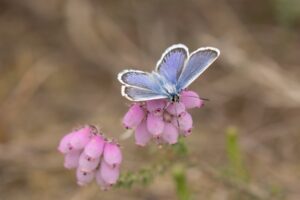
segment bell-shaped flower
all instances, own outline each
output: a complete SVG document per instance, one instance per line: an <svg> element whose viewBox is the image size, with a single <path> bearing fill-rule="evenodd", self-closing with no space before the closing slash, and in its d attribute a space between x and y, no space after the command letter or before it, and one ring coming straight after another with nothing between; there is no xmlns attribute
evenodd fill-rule
<svg viewBox="0 0 300 200"><path fill-rule="evenodd" d="M135 140L136 144L140 146L144 146L151 140L152 136L149 131L148 132L146 120L145 120L139 124L135 130Z"/></svg>
<svg viewBox="0 0 300 200"><path fill-rule="evenodd" d="M161 116L156 115L153 113L149 113L147 117L147 128L150 133L155 137L159 137L162 133L164 128L164 124L163 117Z"/></svg>
<svg viewBox="0 0 300 200"><path fill-rule="evenodd" d="M204 102L200 98L196 92L192 91L182 91L180 97L180 102L182 102L185 106L186 109L197 108L198 108L202 107Z"/></svg>
<svg viewBox="0 0 300 200"><path fill-rule="evenodd" d="M123 119L123 123L124 127L128 129L130 128L134 128L142 121L145 116L145 112L139 103L134 103L136 104L133 104L125 115Z"/></svg>
<svg viewBox="0 0 300 200"><path fill-rule="evenodd" d="M116 167L119 166L122 161L122 155L120 147L118 144L112 142L108 142L105 144L104 151L104 156L103 158L106 163L112 167Z"/></svg>

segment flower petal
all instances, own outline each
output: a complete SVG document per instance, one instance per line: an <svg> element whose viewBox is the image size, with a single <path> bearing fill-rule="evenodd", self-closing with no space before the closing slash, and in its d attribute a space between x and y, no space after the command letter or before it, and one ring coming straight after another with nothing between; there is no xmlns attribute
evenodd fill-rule
<svg viewBox="0 0 300 200"><path fill-rule="evenodd" d="M102 190L106 190L110 188L111 187L109 183L105 182L102 177L100 167L96 172L96 178L95 176L97 184L101 187Z"/></svg>
<svg viewBox="0 0 300 200"><path fill-rule="evenodd" d="M100 161L100 157L93 158L89 156L83 152L80 156L79 161L79 168L80 168L85 171L89 172L94 170L95 169L96 169L99 164Z"/></svg>
<svg viewBox="0 0 300 200"><path fill-rule="evenodd" d="M178 129L171 123L165 123L164 130L162 135L162 139L169 144L173 144L177 143L178 139Z"/></svg>
<svg viewBox="0 0 300 200"><path fill-rule="evenodd" d="M179 102L174 102L176 103L169 103L171 104L167 107L167 111L171 114L177 116L183 112L185 111L185 105L183 103Z"/></svg>
<svg viewBox="0 0 300 200"><path fill-rule="evenodd" d="M148 111L150 112L154 112L156 114L162 114L164 107L165 109L166 104L166 100L162 99L157 99L159 100L151 100L146 102L146 106Z"/></svg>
<svg viewBox="0 0 300 200"><path fill-rule="evenodd" d="M126 128L133 128L137 126L143 119L145 115L145 113L143 109L139 103L134 103L136 104L133 104L125 115L123 119L123 124L125 127Z"/></svg>
<svg viewBox="0 0 300 200"><path fill-rule="evenodd" d="M104 159L107 163L108 164L113 167L119 166L122 161L122 153L120 148L119 145L116 144L112 142L108 142L105 144L104 151Z"/></svg>
<svg viewBox="0 0 300 200"><path fill-rule="evenodd" d="M77 150L73 151L72 151L65 154L64 161L64 167L68 169L72 169L78 167L78 164L81 151Z"/></svg>
<svg viewBox="0 0 300 200"><path fill-rule="evenodd" d="M146 121L143 121L142 123L138 125L135 131L135 141L137 145L144 146L149 142L152 137L152 136L149 132L147 128L147 124Z"/></svg>
<svg viewBox="0 0 300 200"><path fill-rule="evenodd" d="M74 134L70 141L70 143L74 148L75 149L79 150L84 148L93 136L91 127L87 126L84 127L74 132Z"/></svg>
<svg viewBox="0 0 300 200"><path fill-rule="evenodd" d="M73 150L74 149L70 143L72 136L73 138L74 132L72 132L68 134L63 137L60 141L58 148L59 151L64 154L69 152Z"/></svg>
<svg viewBox="0 0 300 200"><path fill-rule="evenodd" d="M92 171L88 172L78 167L76 172L77 182L78 185L82 186L86 185L92 181L95 176L95 171Z"/></svg>
<svg viewBox="0 0 300 200"><path fill-rule="evenodd" d="M105 183L112 185L116 183L119 177L119 173L120 173L119 167L114 167L114 168L112 167L104 161L102 161L100 167L100 171L102 179Z"/></svg>
<svg viewBox="0 0 300 200"><path fill-rule="evenodd" d="M163 118L162 116L158 116L153 113L149 113L147 117L147 128L150 133L154 136L156 137L162 134L164 127L164 123Z"/></svg>
<svg viewBox="0 0 300 200"><path fill-rule="evenodd" d="M104 138L100 135L96 135L92 137L92 138L89 142L85 147L84 149L84 153L88 156L92 158L96 158L101 156L102 155L105 143Z"/></svg>
<svg viewBox="0 0 300 200"><path fill-rule="evenodd" d="M185 106L186 109L197 108L199 108L203 106L204 104L203 100L201 100L197 93L193 91L182 91L180 95L180 102L182 102Z"/></svg>

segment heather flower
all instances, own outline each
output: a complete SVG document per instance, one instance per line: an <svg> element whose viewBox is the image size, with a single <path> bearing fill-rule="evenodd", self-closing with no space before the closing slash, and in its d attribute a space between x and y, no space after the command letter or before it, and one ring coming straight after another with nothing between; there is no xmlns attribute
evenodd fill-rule
<svg viewBox="0 0 300 200"><path fill-rule="evenodd" d="M119 145L114 142L115 141L110 141L102 135L98 134L98 130L93 126L89 125L76 130L68 134L62 138L59 144L58 149L64 156L64 164L65 168L70 169L76 168L76 172L77 184L81 186L86 185L96 179L97 184L103 189L107 189L116 183L119 177L120 171L120 167L122 160L122 153Z"/></svg>
<svg viewBox="0 0 300 200"><path fill-rule="evenodd" d="M143 120L144 116L145 113L140 104L136 103L131 106L129 110L125 115L123 119L123 124L127 129L130 128L134 128Z"/></svg>
<svg viewBox="0 0 300 200"><path fill-rule="evenodd" d="M126 114L123 119L123 124L126 128L130 128L135 129L135 141L137 145L144 146L152 139L155 139L156 143L162 143L173 144L177 143L179 136L187 136L191 134L193 123L192 117L186 109L199 108L203 106L203 100L201 100L196 92L192 91L185 90L180 93L180 97L179 102L171 102L166 99L153 100L142 102L134 103Z"/></svg>

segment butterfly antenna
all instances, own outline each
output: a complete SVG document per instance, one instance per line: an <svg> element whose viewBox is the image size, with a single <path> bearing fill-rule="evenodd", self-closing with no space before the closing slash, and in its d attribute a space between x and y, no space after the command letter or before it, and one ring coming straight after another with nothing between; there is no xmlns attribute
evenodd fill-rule
<svg viewBox="0 0 300 200"><path fill-rule="evenodd" d="M192 96L184 96L186 97L190 97L199 99L205 101L209 101L211 100L207 98L203 98Z"/></svg>

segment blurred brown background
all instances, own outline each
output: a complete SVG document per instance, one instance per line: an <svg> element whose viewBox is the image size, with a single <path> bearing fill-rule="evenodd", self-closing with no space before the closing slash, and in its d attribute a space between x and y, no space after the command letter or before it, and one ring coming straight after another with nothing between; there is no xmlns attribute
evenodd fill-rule
<svg viewBox="0 0 300 200"><path fill-rule="evenodd" d="M184 43L192 50L204 46L215 46L221 50L221 55L217 62L192 84L191 88L210 100L203 109L193 111L195 128L192 135L186 139L191 153L200 165L187 170L188 183L194 199L224 200L229 199L283 199L296 200L300 199L300 52L300 0L250 0L152 1L127 0L123 1L69 0L0 0L0 7L0 199L143 199L147 200L166 199L176 199L173 182L169 173L156 178L154 182L147 187L136 185L131 190L117 189L106 192L100 191L95 184L81 189L75 183L74 172L63 169L63 158L56 150L59 139L73 127L87 123L96 124L110 136L119 137L123 131L120 121L127 108L128 103L120 94L120 85L116 78L118 72L127 68L136 68L151 71L162 52L170 45L176 43ZM230 126L234 126L238 129L239 141L246 165L250 175L250 182L246 189L206 174L199 163L208 163L212 169L219 170L228 163L225 148L225 130ZM148 165L158 155L149 153L147 149L140 149L134 145L134 139L121 141L124 152L123 171L132 170Z"/></svg>

